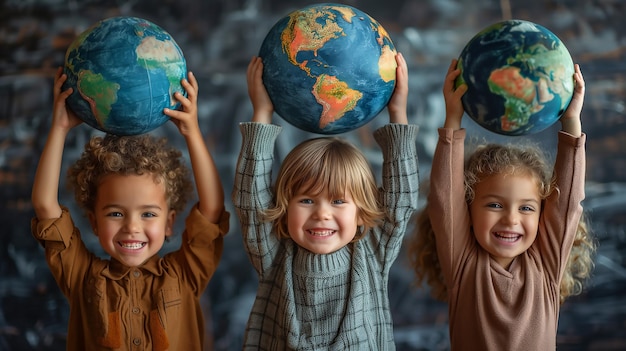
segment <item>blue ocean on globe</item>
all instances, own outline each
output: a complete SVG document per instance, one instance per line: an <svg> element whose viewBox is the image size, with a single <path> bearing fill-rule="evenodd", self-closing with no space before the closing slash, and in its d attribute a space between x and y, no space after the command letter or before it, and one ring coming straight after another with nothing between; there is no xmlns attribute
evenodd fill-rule
<svg viewBox="0 0 626 351"><path fill-rule="evenodd" d="M259 54L264 64L263 81L278 115L293 125L303 130L320 134L338 134L359 128L376 117L387 104L393 92L395 83L396 51L391 39L385 29L369 15L351 6L335 4L315 4L294 11L278 21L270 30L262 43Z"/></svg>
<svg viewBox="0 0 626 351"><path fill-rule="evenodd" d="M176 92L187 95L180 83L187 73L186 62L181 49L170 35L159 26L144 19L133 17L113 17L98 22L77 37L66 51L64 71L68 77L63 88L73 87L73 92L67 101L71 110L87 124L104 132L120 135L134 135L148 132L160 126L170 119L163 112L164 108L176 109L181 104L172 96Z"/></svg>
<svg viewBox="0 0 626 351"><path fill-rule="evenodd" d="M456 84L466 83L469 89L462 98L464 109L469 116L480 125L490 131L503 135L516 136L540 132L555 123L565 111L573 95L574 85L574 64L566 47L556 35L544 27L532 22L521 20L507 20L489 26L474 36L467 44L460 55L458 65L462 72Z"/></svg>

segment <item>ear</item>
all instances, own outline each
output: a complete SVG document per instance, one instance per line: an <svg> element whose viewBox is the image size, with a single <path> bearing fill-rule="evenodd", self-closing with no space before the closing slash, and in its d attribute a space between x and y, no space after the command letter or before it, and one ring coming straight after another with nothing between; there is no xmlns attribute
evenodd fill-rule
<svg viewBox="0 0 626 351"><path fill-rule="evenodd" d="M93 233L97 236L98 236L97 227L97 222L95 213L93 211L89 211L88 214L88 219L92 228Z"/></svg>
<svg viewBox="0 0 626 351"><path fill-rule="evenodd" d="M176 216L176 211L172 210L170 210L167 215L167 218L165 232L165 237L170 237L173 233L173 227L175 222Z"/></svg>
<svg viewBox="0 0 626 351"><path fill-rule="evenodd" d="M363 226L364 224L363 218L362 217L362 213L360 209L357 214L357 226Z"/></svg>

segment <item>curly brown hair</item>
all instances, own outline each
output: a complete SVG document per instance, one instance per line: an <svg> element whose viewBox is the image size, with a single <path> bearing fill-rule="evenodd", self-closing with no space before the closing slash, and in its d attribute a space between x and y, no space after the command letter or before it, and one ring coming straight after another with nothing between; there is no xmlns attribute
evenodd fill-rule
<svg viewBox="0 0 626 351"><path fill-rule="evenodd" d="M189 170L182 158L182 152L167 145L167 140L163 138L157 138L149 134L133 136L119 136L108 134L103 137L99 136L91 138L80 157L68 170L68 187L74 191L75 200L85 212L94 211L98 187L102 179L109 174L132 175L152 174L156 182L164 181L167 201L170 209L179 212L183 210L190 197L193 187Z"/></svg>
<svg viewBox="0 0 626 351"><path fill-rule="evenodd" d="M521 174L530 176L535 179L542 199L546 199L552 191L556 191L554 180L551 176L546 157L540 149L533 145L517 146L492 144L478 146L466 161L464 176L465 196L468 207L474 198L474 186L483 179L493 174ZM437 299L446 301L448 289L444 282L436 247L436 239L428 213L428 202L424 207L415 217L414 233L409 239L407 252L409 256L410 263L416 275L416 285L420 286L424 283L429 284L431 295ZM593 265L593 256L596 246L589 230L586 219L583 215L579 222L574 242L560 286L560 300L561 304L569 296L580 294L584 283L590 276Z"/></svg>

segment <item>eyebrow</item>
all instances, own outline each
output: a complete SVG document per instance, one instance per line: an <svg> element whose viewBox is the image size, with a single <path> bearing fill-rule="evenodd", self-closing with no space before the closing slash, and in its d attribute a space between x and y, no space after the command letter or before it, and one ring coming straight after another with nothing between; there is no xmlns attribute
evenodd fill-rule
<svg viewBox="0 0 626 351"><path fill-rule="evenodd" d="M143 205L139 207L143 210L151 209L160 210L161 210L161 207L158 205L153 204L149 204L147 205ZM104 210L114 208L125 208L124 206L117 204L107 204L100 209Z"/></svg>
<svg viewBox="0 0 626 351"><path fill-rule="evenodd" d="M486 194L481 196L477 197L477 199L485 199L494 198L497 200L501 200L505 198L502 196L491 194ZM519 200L519 202L527 203L531 202L532 203L541 204L542 200L541 199L529 198L524 198Z"/></svg>

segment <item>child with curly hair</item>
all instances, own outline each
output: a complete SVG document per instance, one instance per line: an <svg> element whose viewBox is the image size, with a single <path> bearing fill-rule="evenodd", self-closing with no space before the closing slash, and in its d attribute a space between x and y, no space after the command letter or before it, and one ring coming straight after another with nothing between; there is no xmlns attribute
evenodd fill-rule
<svg viewBox="0 0 626 351"><path fill-rule="evenodd" d="M407 124L408 73L404 59L398 54L396 87L388 106L390 123L375 131L374 136L381 147L384 161L383 165L382 188L378 190L371 168L362 152L353 145L337 137L325 137L308 140L295 147L282 162L274 187L270 187L274 143L282 127L271 124L273 107L262 81L262 60L256 56L248 66L248 89L254 111L252 121L239 125L243 136L232 198L241 223L246 251L259 277L259 286L246 329L243 350L395 350L388 294L389 271L400 250L407 223L417 207L418 184L416 144L417 126Z"/></svg>
<svg viewBox="0 0 626 351"><path fill-rule="evenodd" d="M562 129L558 134L558 148L553 171L549 169L545 158L538 149L509 145L488 144L478 147L464 163L465 130L460 127L463 110L460 98L468 88L464 84L455 89L454 82L460 72L454 60L448 70L444 85L446 116L444 127L440 129L430 177L430 186L427 204L418 216L415 235L411 238L408 251L417 276L418 285L425 281L430 285L434 296L449 303L449 326L452 350L555 350L559 308L564 298L579 292L592 267L592 256L595 246L582 219L585 175L585 135L580 128L585 86L579 66L575 65L575 91L570 104L560 119Z"/></svg>
<svg viewBox="0 0 626 351"><path fill-rule="evenodd" d="M198 126L197 107L198 84L192 72L181 82L189 97L176 93L175 98L181 102L182 110L165 110L184 138L188 147L198 200L187 217L181 247L161 258L158 254L168 236L173 235L174 221L192 195L193 181L180 151L168 146L166 139L158 139L148 134L136 136L96 136L90 140L80 158L68 171L68 184L73 188L78 205L85 211L94 233L110 259L99 258L85 246L67 208L58 204L58 188L65 139L71 129L82 122L66 106L66 100L73 89L61 90L66 76L59 68L54 80L54 104L52 124L36 172L32 193L32 200L36 216L31 223L32 233L44 248L47 262L56 281L70 304L67 350L133 349L154 350L201 350L203 345L204 321L199 299L217 266L223 250L223 237L228 230L229 215L224 206L224 194L217 170Z"/></svg>

